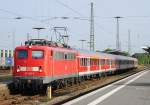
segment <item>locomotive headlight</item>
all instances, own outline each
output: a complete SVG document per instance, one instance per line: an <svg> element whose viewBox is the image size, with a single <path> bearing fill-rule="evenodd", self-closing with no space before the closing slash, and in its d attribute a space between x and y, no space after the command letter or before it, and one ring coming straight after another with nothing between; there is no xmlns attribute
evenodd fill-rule
<svg viewBox="0 0 150 105"><path fill-rule="evenodd" d="M33 46L29 46L30 50L32 47Z"/></svg>
<svg viewBox="0 0 150 105"><path fill-rule="evenodd" d="M17 72L20 72L20 66L17 66Z"/></svg>
<svg viewBox="0 0 150 105"><path fill-rule="evenodd" d="M39 72L42 72L42 68L43 67L39 66Z"/></svg>
<svg viewBox="0 0 150 105"><path fill-rule="evenodd" d="M17 72L21 72L20 71L17 67Z"/></svg>

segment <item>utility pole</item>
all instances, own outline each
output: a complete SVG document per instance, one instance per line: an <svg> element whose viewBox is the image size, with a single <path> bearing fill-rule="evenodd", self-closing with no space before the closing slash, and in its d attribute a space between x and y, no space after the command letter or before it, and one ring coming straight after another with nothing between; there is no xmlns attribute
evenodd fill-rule
<svg viewBox="0 0 150 105"><path fill-rule="evenodd" d="M84 50L84 46L83 45L86 40L78 40L81 41L82 50L83 48Z"/></svg>
<svg viewBox="0 0 150 105"><path fill-rule="evenodd" d="M120 45L121 41L120 43L119 32L119 19L124 17L117 16L113 18L115 18L116 19L117 23L117 28L116 41L116 49L118 50L122 50L120 48L122 47Z"/></svg>
<svg viewBox="0 0 150 105"><path fill-rule="evenodd" d="M130 34L130 30L128 30L128 52L130 55L131 51L131 43Z"/></svg>
<svg viewBox="0 0 150 105"><path fill-rule="evenodd" d="M93 6L93 2L91 2L91 11L90 24L90 51L94 51L95 49L94 36L94 19Z"/></svg>

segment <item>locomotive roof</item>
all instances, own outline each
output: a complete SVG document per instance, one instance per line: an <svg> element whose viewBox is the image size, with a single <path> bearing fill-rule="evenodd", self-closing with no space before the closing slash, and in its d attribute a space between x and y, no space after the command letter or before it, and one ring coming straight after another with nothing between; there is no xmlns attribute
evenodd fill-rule
<svg viewBox="0 0 150 105"><path fill-rule="evenodd" d="M66 48L58 47L44 46L36 45L32 45L30 46L19 46L15 48L16 50L19 49L25 49L29 48L40 49L52 49L56 51L65 51L70 52L68 51L72 52L76 52L76 50L71 48Z"/></svg>

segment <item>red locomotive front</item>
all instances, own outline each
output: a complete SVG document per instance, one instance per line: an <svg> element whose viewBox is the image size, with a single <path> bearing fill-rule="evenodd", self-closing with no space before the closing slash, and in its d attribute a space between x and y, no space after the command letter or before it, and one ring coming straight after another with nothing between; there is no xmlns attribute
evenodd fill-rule
<svg viewBox="0 0 150 105"><path fill-rule="evenodd" d="M34 82L35 84L48 83L51 81L52 74L51 70L52 62L51 64L52 58L50 48L45 46L20 46L22 47L18 47L15 49L14 64L14 68L13 75L14 83L21 84L23 83L19 83L17 82L22 82L26 83L27 82L29 83Z"/></svg>
<svg viewBox="0 0 150 105"><path fill-rule="evenodd" d="M33 42L24 46L20 46L15 49L14 60L13 82L14 83L16 88L27 88L24 86L29 86L35 88L35 89L40 87L44 85L42 84L49 84L54 81L60 79L68 78L76 76L78 76L76 55L76 51L75 51L71 49L58 47L54 47L46 44L40 40L38 41L34 41L39 43L37 44L33 43Z"/></svg>

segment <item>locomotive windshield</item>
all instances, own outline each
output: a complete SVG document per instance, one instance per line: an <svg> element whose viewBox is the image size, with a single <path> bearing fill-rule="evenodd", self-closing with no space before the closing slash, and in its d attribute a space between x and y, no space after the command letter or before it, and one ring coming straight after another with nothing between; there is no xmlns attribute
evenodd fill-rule
<svg viewBox="0 0 150 105"><path fill-rule="evenodd" d="M32 51L32 58L36 59L40 59L44 57L44 52L42 51Z"/></svg>
<svg viewBox="0 0 150 105"><path fill-rule="evenodd" d="M18 53L18 59L26 59L28 55L26 50L19 50Z"/></svg>

